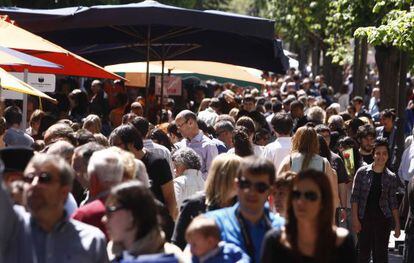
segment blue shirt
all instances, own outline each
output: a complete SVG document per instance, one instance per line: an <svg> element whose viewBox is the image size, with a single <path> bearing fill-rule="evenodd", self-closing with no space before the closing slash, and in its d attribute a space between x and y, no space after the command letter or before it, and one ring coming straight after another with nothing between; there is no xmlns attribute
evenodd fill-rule
<svg viewBox="0 0 414 263"><path fill-rule="evenodd" d="M205 255L199 258L192 256L192 263L247 263L251 261L248 255L244 253L241 249L233 244L221 241L216 248L209 252Z"/></svg>
<svg viewBox="0 0 414 263"><path fill-rule="evenodd" d="M215 143L211 139L204 135L201 129L196 136L190 140L186 139L181 140L180 142L176 144L179 148L187 147L192 149L201 157L202 161L201 167L200 171L201 171L203 175L203 179L207 179L207 174L213 160L218 154L218 150Z"/></svg>
<svg viewBox="0 0 414 263"><path fill-rule="evenodd" d="M221 231L221 236L222 240L227 242L232 243L239 247L248 255L247 249L245 245L243 235L236 214L239 207L238 201L234 206L220 209L209 212L204 215L210 218L213 218L219 227ZM254 249L254 254L255 262L260 262L260 255L262 242L264 238L265 234L269 229L264 218L257 223L253 224L245 220L253 245ZM271 224L273 228L279 229L285 223L283 218L275 215L269 211L268 207L265 206L265 216L269 219Z"/></svg>

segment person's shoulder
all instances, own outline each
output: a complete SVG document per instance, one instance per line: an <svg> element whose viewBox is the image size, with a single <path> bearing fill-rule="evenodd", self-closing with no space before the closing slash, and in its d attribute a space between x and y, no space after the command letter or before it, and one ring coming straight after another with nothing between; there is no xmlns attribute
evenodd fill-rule
<svg viewBox="0 0 414 263"><path fill-rule="evenodd" d="M92 213L103 212L105 211L105 206L101 200L99 199L98 199L79 207L79 208L76 209L72 217L76 219L77 215Z"/></svg>
<svg viewBox="0 0 414 263"><path fill-rule="evenodd" d="M78 235L82 240L83 241L90 240L92 243L92 240L101 240L105 241L105 237L103 232L98 228L94 226L90 225L74 219L69 219L68 222L69 225L72 226L73 231L78 233Z"/></svg>
<svg viewBox="0 0 414 263"><path fill-rule="evenodd" d="M169 154L171 154L169 150L163 145L153 142L153 144L154 148L158 150L163 152L163 153L171 155Z"/></svg>
<svg viewBox="0 0 414 263"><path fill-rule="evenodd" d="M285 218L281 217L280 215L269 212L269 218L271 221L273 227L279 229L283 226L285 225Z"/></svg>
<svg viewBox="0 0 414 263"><path fill-rule="evenodd" d="M208 217L218 220L217 219L229 220L235 213L237 203L236 205L229 207L222 208L211 211L208 212L204 214L207 218Z"/></svg>

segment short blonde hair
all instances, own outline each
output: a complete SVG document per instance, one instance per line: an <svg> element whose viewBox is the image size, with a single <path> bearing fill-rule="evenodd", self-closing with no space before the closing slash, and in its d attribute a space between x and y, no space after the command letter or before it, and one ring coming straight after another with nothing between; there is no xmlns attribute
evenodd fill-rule
<svg viewBox="0 0 414 263"><path fill-rule="evenodd" d="M237 155L224 153L217 156L213 161L210 168L207 178L205 186L206 202L207 205L221 205L224 203L230 189L232 189L234 184L235 179L238 173L238 169L243 159Z"/></svg>

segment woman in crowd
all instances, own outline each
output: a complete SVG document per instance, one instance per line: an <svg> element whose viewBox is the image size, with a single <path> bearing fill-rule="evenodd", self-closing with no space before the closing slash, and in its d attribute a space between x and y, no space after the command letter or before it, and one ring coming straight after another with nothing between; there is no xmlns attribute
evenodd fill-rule
<svg viewBox="0 0 414 263"><path fill-rule="evenodd" d="M168 136L163 130L159 128L154 128L150 133L150 139L154 141L154 142L164 146L171 152L175 149L175 147Z"/></svg>
<svg viewBox="0 0 414 263"><path fill-rule="evenodd" d="M303 126L297 130L292 139L292 153L283 160L279 169L278 174L288 171L292 171L297 173L300 171L308 169L312 169L326 173L330 180L334 195L334 204L335 208L339 206L338 181L336 175L327 159L319 155L319 143L316 131L313 127L307 126Z"/></svg>
<svg viewBox="0 0 414 263"><path fill-rule="evenodd" d="M83 91L79 89L74 89L69 95L70 108L69 117L72 121L80 123L82 122L82 119L86 117L89 111L89 104L87 94Z"/></svg>
<svg viewBox="0 0 414 263"><path fill-rule="evenodd" d="M239 126L234 129L233 133L232 140L234 147L230 149L227 153L235 154L241 157L249 156L254 154L252 143L250 142L248 132L246 128L242 126Z"/></svg>
<svg viewBox="0 0 414 263"><path fill-rule="evenodd" d="M209 171L205 185L205 189L204 193L198 194L184 201L181 207L179 216L177 221L172 240L172 242L184 250L186 244L185 237L185 232L192 219L200 214L210 211L225 207L229 207L235 203L236 191L234 180L235 180L238 168L241 162L241 158L233 154L219 154L213 161Z"/></svg>
<svg viewBox="0 0 414 263"><path fill-rule="evenodd" d="M152 192L145 186L139 182L135 181L129 181L114 187L111 191L106 201L106 215L103 219L110 238L108 245L108 252L110 259L114 262L121 262L132 261L137 257L143 255L163 253L167 254L172 253L182 262L182 257L180 249L173 245L165 241L165 236L160 227L156 203Z"/></svg>
<svg viewBox="0 0 414 263"><path fill-rule="evenodd" d="M186 199L198 192L203 190L204 186L204 181L200 170L201 166L201 159L195 151L190 148L183 148L178 150L173 154L172 159L175 167L175 171L176 177L173 181L174 181L174 187L175 195L177 203L177 207L181 207L182 202Z"/></svg>
<svg viewBox="0 0 414 263"><path fill-rule="evenodd" d="M374 163L361 167L356 173L353 185L351 199L352 225L354 230L358 235L358 262L365 263L371 262L370 261L372 251L373 262L388 262L388 245L391 228L393 223L395 232L394 236L398 238L400 234L400 221L396 196L398 185L398 178L386 166L389 156L388 142L384 139L376 139L374 146Z"/></svg>
<svg viewBox="0 0 414 263"><path fill-rule="evenodd" d="M346 229L338 228L334 226L334 215L333 195L329 178L322 172L314 170L306 170L298 173L293 181L293 185L288 197L287 204L287 222L285 228L281 230L270 230L266 235L263 246L261 262L266 263L274 262L311 263L329 263L334 262L343 263L351 263L356 262L354 246L352 238Z"/></svg>
<svg viewBox="0 0 414 263"><path fill-rule="evenodd" d="M31 114L29 121L29 123L30 127L26 129L26 133L36 140L37 139L41 139L43 135L39 134L39 131L41 120L45 114L44 111L37 109Z"/></svg>

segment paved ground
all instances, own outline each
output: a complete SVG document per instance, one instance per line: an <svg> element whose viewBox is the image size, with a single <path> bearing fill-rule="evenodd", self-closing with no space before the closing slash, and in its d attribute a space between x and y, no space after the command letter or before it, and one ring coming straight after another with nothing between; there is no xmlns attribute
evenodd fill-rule
<svg viewBox="0 0 414 263"><path fill-rule="evenodd" d="M394 254L389 253L389 263L401 263L402 261L402 255Z"/></svg>

